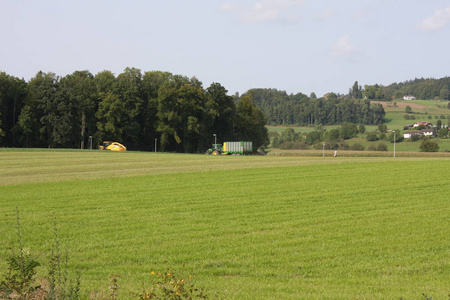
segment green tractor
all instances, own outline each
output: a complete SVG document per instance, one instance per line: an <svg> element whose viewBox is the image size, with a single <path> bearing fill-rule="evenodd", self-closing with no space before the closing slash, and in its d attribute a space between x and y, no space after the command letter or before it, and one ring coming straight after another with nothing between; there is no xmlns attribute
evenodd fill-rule
<svg viewBox="0 0 450 300"><path fill-rule="evenodd" d="M210 155L242 155L249 154L253 152L252 142L250 141L240 141L238 142L224 142L222 146L222 144L214 144L212 145L213 147L207 150L205 154Z"/></svg>

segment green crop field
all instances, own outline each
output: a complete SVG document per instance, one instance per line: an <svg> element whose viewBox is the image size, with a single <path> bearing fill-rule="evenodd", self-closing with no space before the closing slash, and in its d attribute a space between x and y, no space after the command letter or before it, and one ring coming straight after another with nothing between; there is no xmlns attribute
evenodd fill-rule
<svg viewBox="0 0 450 300"><path fill-rule="evenodd" d="M117 153L94 151L56 151L42 150L28 151L0 150L0 276L7 271L8 248L16 239L16 209L20 211L23 244L44 263L51 248L55 220L63 247L69 251L70 272L81 272L82 294L87 298L91 291L108 287L110 275L119 274L119 299L138 299L132 294L141 292L141 282L148 282L152 271L161 272L170 271L192 275L196 286L205 288L213 299L339 299L423 299L425 295L434 299L447 299L450 292L450 232L449 219L450 179L448 175L450 161L449 157L350 157L212 156L129 152ZM41 267L38 276L44 275L45 269Z"/></svg>

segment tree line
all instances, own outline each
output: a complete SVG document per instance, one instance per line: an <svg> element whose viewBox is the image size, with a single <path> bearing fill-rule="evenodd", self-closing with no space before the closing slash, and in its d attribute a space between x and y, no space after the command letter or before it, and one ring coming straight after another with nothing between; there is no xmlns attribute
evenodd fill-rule
<svg viewBox="0 0 450 300"><path fill-rule="evenodd" d="M445 77L440 79L428 78L418 78L398 83L393 83L386 86L376 84L374 85L365 85L364 88L358 85L357 80L349 91L348 97L355 99L384 100L388 101L397 99L401 99L406 95L415 97L422 100L450 100L450 77Z"/></svg>
<svg viewBox="0 0 450 300"><path fill-rule="evenodd" d="M280 91L276 89L253 89L243 95L243 97L251 95L256 104L263 112L267 119L268 125L297 125L301 126L316 125L330 125L341 124L347 122L358 124L375 125L385 122L385 112L383 108L380 104L371 104L369 99L354 99L339 97L335 94L331 93L325 98L316 98L314 94L309 97L301 93L293 94L288 95L285 91Z"/></svg>
<svg viewBox="0 0 450 300"><path fill-rule="evenodd" d="M0 72L0 147L9 147L87 148L90 141L95 145L107 140L119 141L132 150L154 150L156 140L159 151L169 151L191 153L204 152L212 142L215 133L220 141L233 140L252 140L256 149L269 143L265 117L262 112L254 103L251 93L236 101L220 83L212 83L206 90L198 79L159 71L142 72L135 68L127 68L116 77L111 71L103 71L94 75L87 71L77 71L63 77L58 76L51 72L45 73L41 71L28 81Z"/></svg>

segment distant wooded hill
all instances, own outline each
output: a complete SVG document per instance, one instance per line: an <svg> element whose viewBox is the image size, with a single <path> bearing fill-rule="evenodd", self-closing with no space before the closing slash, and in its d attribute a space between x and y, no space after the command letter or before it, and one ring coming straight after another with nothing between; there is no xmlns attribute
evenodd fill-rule
<svg viewBox="0 0 450 300"><path fill-rule="evenodd" d="M288 95L285 91L279 91L275 89L252 89L242 96L250 96L258 107L263 111L269 125L298 125L302 126L315 124L328 125L340 124L345 122L349 122L357 124L379 124L384 122L385 112L383 108L380 104L371 104L369 99L360 99L339 98L334 94L328 95L328 99L322 98L311 98L301 93Z"/></svg>
<svg viewBox="0 0 450 300"><path fill-rule="evenodd" d="M340 124L344 122L351 122L357 124L379 124L384 122L385 110L378 104L370 104L370 100L380 100L387 101L401 99L405 96L412 96L418 99L428 100L439 99L446 100L450 99L450 76L439 79L423 78L411 80L400 83L393 83L387 86L377 84L361 86L356 81L346 96L333 93L329 93L318 99L313 92L309 97L303 93L291 94L275 89L252 89L241 96L251 96L255 103L263 112L269 125L311 125L318 124L327 125Z"/></svg>

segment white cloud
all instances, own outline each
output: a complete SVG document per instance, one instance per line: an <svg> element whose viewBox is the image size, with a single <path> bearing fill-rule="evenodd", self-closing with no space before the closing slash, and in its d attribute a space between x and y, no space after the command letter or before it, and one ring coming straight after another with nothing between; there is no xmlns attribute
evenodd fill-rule
<svg viewBox="0 0 450 300"><path fill-rule="evenodd" d="M433 16L425 18L419 26L418 24L418 28L425 31L435 31L441 29L445 26L450 23L450 7L446 7L448 8L434 10L436 11L435 12Z"/></svg>
<svg viewBox="0 0 450 300"><path fill-rule="evenodd" d="M226 12L235 12L240 10L240 6L237 5L233 3L227 2L228 3L223 3L220 8L221 11Z"/></svg>
<svg viewBox="0 0 450 300"><path fill-rule="evenodd" d="M342 57L347 57L351 56L356 53L356 48L350 41L350 37L348 34L340 37L338 41L331 48L330 52L332 57L336 59Z"/></svg>
<svg viewBox="0 0 450 300"><path fill-rule="evenodd" d="M321 19L327 19L331 18L334 14L334 10L331 8L329 8L327 9L318 15L318 18Z"/></svg>
<svg viewBox="0 0 450 300"><path fill-rule="evenodd" d="M298 15L289 14L291 13L290 9L300 6L306 1L304 0L261 0L256 2L250 7L244 7L236 5L230 2L225 3L221 5L221 10L225 12L240 12L242 20L246 23L258 23L268 21L281 20L285 20L290 21L298 19Z"/></svg>

